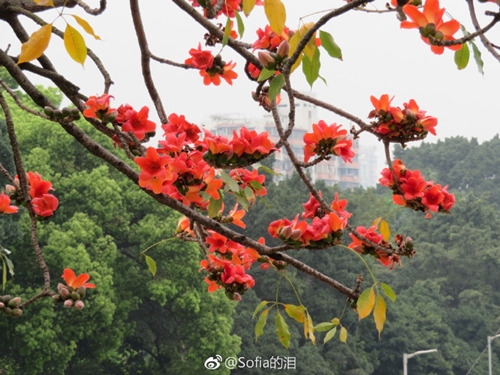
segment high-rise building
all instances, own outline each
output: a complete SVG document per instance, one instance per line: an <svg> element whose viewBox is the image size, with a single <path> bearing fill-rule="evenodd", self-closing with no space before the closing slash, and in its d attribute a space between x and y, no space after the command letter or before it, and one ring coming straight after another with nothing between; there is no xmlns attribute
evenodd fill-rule
<svg viewBox="0 0 500 375"><path fill-rule="evenodd" d="M342 189L375 186L376 182L375 172L377 163L374 146L362 147L358 139L354 139L352 148L355 154L351 163L345 162L339 157L334 156L308 168L307 171L314 182L322 180L329 186L337 185ZM259 118L247 116L240 114L211 115L211 121L207 126L212 133L230 138L235 131L244 126L249 130L264 131L268 132L270 139L275 142L279 142L279 136L273 120L270 114ZM295 124L293 130L288 138L288 143L298 159L303 161L304 134L312 131L312 124L317 122L317 107L310 103L296 100L295 107ZM285 149L283 147L280 152L275 152L275 161L272 168L278 175L274 177L274 181L280 181L291 175L295 170ZM289 125L288 115L289 111L288 101L283 100L278 107L282 127L286 130Z"/></svg>

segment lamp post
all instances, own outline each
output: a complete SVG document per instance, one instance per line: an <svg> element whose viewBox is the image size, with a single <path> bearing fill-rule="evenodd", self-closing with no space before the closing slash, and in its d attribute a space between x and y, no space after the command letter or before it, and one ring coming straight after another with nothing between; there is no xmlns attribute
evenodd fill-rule
<svg viewBox="0 0 500 375"><path fill-rule="evenodd" d="M491 375L493 374L492 369L492 363L491 342L495 339L499 337L500 337L500 334L498 334L494 336L489 336L487 337L488 351L488 361L489 375Z"/></svg>
<svg viewBox="0 0 500 375"><path fill-rule="evenodd" d="M435 352L437 352L437 349L430 349L428 350L423 350L408 354L403 354L403 374L406 375L407 375L407 369L408 359L409 359L418 355L430 353Z"/></svg>

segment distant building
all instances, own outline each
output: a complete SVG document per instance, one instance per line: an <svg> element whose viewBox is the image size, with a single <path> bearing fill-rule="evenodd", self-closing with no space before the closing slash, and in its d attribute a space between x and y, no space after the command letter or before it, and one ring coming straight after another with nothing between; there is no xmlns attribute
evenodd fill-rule
<svg viewBox="0 0 500 375"><path fill-rule="evenodd" d="M348 189L362 186L367 187L376 185L376 172L377 162L375 146L360 146L359 140L353 140L353 150L355 154L351 163L344 162L342 158L333 156L327 160L306 169L314 182L322 180L329 186L337 185L342 189ZM241 114L211 115L211 121L206 125L212 133L230 138L235 131L244 126L250 130L267 131L271 140L276 142L280 139L270 114L260 118L250 118ZM298 100L295 104L295 125L293 131L288 139L289 143L299 160L303 160L303 138L304 134L311 131L312 124L318 121L316 105ZM275 161L272 169L280 175L274 177L274 181L280 181L291 175L295 170L285 150L282 148L280 152L275 153ZM285 131L288 125L288 101L282 101L278 108L282 125Z"/></svg>

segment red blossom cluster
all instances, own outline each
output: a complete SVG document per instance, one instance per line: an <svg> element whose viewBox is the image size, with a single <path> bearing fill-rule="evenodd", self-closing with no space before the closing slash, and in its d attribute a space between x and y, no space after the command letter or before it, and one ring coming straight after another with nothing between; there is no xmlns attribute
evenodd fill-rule
<svg viewBox="0 0 500 375"><path fill-rule="evenodd" d="M393 98L389 99L389 94L384 94L378 99L372 95L370 99L375 109L370 112L368 117L376 119L372 123L372 132L385 140L402 143L415 140L420 140L426 137L428 133L436 135L437 118L431 116L427 116L425 111L420 110L416 102L412 98L408 103L404 103L403 108L395 107L390 105Z"/></svg>
<svg viewBox="0 0 500 375"><path fill-rule="evenodd" d="M274 221L268 226L268 231L273 237L281 240L285 243L289 244L295 247L306 247L321 248L336 245L340 243L346 225L351 214L344 210L347 201L338 199L337 193L331 205L332 212L325 212L315 197L311 195L310 200L303 205L304 209L302 216L305 219L313 219L311 220L299 220L299 214L293 220L285 219L287 218Z"/></svg>
<svg viewBox="0 0 500 375"><path fill-rule="evenodd" d="M443 16L447 10L444 8L440 8L439 0L426 0L421 12L417 6L412 4L408 4L403 7L403 11L412 21L401 21L401 28L411 29L412 28L418 28L423 41L431 46L431 50L437 54L442 54L444 50L444 46L432 44L433 40L437 42L455 40L454 35L460 28L460 23L454 19L444 22ZM454 44L446 47L452 50L459 50L462 44Z"/></svg>
<svg viewBox="0 0 500 375"><path fill-rule="evenodd" d="M221 84L221 78L225 80L228 84L232 85L232 80L237 78L238 74L233 70L236 64L231 61L227 62L223 61L220 55L213 56L210 50L201 50L201 44L199 44L197 49L192 48L188 51L191 57L185 60L185 64L189 65L199 70L200 75L202 76L204 85L208 85L213 84L217 86Z"/></svg>
<svg viewBox="0 0 500 375"><path fill-rule="evenodd" d="M220 15L224 15L231 18L235 18L237 12L241 11L242 0L225 0L215 16L215 18L219 17ZM193 7L202 7L204 12L205 17L207 14L207 9L206 2L211 0L205 0L200 2L199 0L190 0ZM215 9L220 2L216 0L212 0L211 6ZM263 5L262 0L256 0L255 5Z"/></svg>
<svg viewBox="0 0 500 375"><path fill-rule="evenodd" d="M198 126L190 123L182 116L173 114L168 117L169 122L161 127L165 130L164 140L159 141L159 148L147 147L146 155L135 158L136 164L140 167L139 184L143 188L151 190L157 194L166 194L180 201L189 206L193 205L202 209L207 209L211 199L216 200L221 198L220 191L224 185L224 181L218 176L215 167L232 167L251 164L261 159L274 150L273 145L266 133L258 133L242 128L239 135L235 132L231 141L223 137L215 137L207 130L203 139L200 138L200 130ZM231 176L239 184L250 186L253 195L266 193L263 189L264 177L255 172L245 171L236 169L231 172Z"/></svg>
<svg viewBox="0 0 500 375"><path fill-rule="evenodd" d="M30 200L29 202L35 214L40 217L48 217L53 215L58 206L59 202L57 198L52 194L48 192L53 189L51 182L42 179L39 173L29 172L26 175L28 182ZM11 214L18 212L18 207L11 205L11 199L20 204L23 202L23 198L20 193L18 176L14 178L15 185L6 185L6 194L2 192L0 195L0 213Z"/></svg>
<svg viewBox="0 0 500 375"><path fill-rule="evenodd" d="M334 123L328 126L322 119L319 122L312 125L313 129L313 133L306 133L303 138L305 144L304 149L304 161L307 162L312 156L317 155L322 158L327 158L331 155L340 156L346 162L350 162L355 155L351 148L352 146L352 140L347 139L348 130L341 129L341 125Z"/></svg>
<svg viewBox="0 0 500 375"><path fill-rule="evenodd" d="M233 138L230 140L222 136L215 136L209 131L205 129L204 143L208 148L204 158L209 163L217 167L238 167L250 165L260 160L276 150L273 143L269 138L267 132L258 133L254 130L249 130L245 127L241 127L239 133L233 130Z"/></svg>
<svg viewBox="0 0 500 375"><path fill-rule="evenodd" d="M122 128L122 131L133 134L139 141L144 141L146 137L154 134L156 126L154 122L148 119L149 112L149 108L145 106L138 111L134 110L129 104L121 105L118 109L110 107L110 103L112 95L104 94L98 97L92 95L84 104L88 107L83 111L84 117L98 119L105 123L113 122ZM120 145L122 143L115 137L115 142Z"/></svg>
<svg viewBox="0 0 500 375"><path fill-rule="evenodd" d="M352 233L349 234L352 241L348 247L360 254L369 254L375 257L383 265L392 269L395 264L401 264L400 259L398 255L383 249L388 247L388 243L383 239L383 235L376 232L376 227L372 225L369 229L363 226L357 226L356 231L360 236L356 236ZM381 247L376 247L365 240L358 238L361 237ZM400 248L403 246L402 242Z"/></svg>
<svg viewBox="0 0 500 375"><path fill-rule="evenodd" d="M417 211L421 211L426 212L429 217L431 212L443 212L448 213L456 201L453 194L447 191L447 186L444 187L431 181L426 181L418 170L408 170L400 159L396 159L391 168L386 168L381 171L382 177L378 180L382 185L390 188L393 192L393 200L395 204L411 208Z"/></svg>
<svg viewBox="0 0 500 375"><path fill-rule="evenodd" d="M71 268L65 268L63 272L62 277L66 284L59 283L57 287L58 293L52 296L53 301L57 303L63 303L64 307L69 308L75 307L75 309L80 310L84 308L84 304L83 299L86 294L86 289L91 288L95 288L95 284L86 282L90 279L90 274L83 273L77 276Z"/></svg>

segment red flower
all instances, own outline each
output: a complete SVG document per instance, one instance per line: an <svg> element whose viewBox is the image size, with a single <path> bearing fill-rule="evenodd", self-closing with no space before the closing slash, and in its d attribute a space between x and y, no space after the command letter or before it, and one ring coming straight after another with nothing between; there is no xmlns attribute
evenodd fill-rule
<svg viewBox="0 0 500 375"><path fill-rule="evenodd" d="M52 216L54 212L58 206L58 199L54 195L50 194L44 194L40 197L32 198L31 203L32 207L35 214L42 217L47 217Z"/></svg>
<svg viewBox="0 0 500 375"><path fill-rule="evenodd" d="M62 277L68 286L74 289L77 289L82 286L86 288L95 288L95 284L91 283L86 282L90 279L90 275L85 273L81 274L77 277L75 273L72 269L68 268L65 268Z"/></svg>
<svg viewBox="0 0 500 375"><path fill-rule="evenodd" d="M93 96L89 97L85 103L88 107L83 111L83 115L88 118L96 118L102 120L106 116L114 112L115 110L109 107L111 98L113 98L113 96L106 94L104 94L99 97Z"/></svg>
<svg viewBox="0 0 500 375"><path fill-rule="evenodd" d="M138 112L132 109L127 110L122 114L123 116L121 125L124 132L132 132L139 141L144 139L147 133L154 132L156 129L156 124L152 121L148 120L149 108L145 106Z"/></svg>
<svg viewBox="0 0 500 375"><path fill-rule="evenodd" d="M222 77L228 84L232 85L232 80L237 78L238 74L232 69L237 65L231 61L230 61L222 67L217 67L216 69L200 70L200 74L203 78L203 83L207 86L211 84L218 86L221 82Z"/></svg>
<svg viewBox="0 0 500 375"><path fill-rule="evenodd" d="M191 56L190 58L185 60L185 64L189 65L193 67L201 70L205 70L211 68L214 61L214 58L210 50L201 50L201 44L199 44L197 49L192 48L189 52Z"/></svg>
<svg viewBox="0 0 500 375"><path fill-rule="evenodd" d="M188 142L195 142L199 139L200 133L200 129L197 125L190 123L186 120L184 115L178 115L174 113L168 116L168 123L162 125L163 130L165 131L165 135L173 134L174 135L178 135L182 133L186 135L185 139L187 143Z"/></svg>
<svg viewBox="0 0 500 375"><path fill-rule="evenodd" d="M341 156L345 162L350 162L355 153L351 149L352 141L347 139L347 130L341 129L341 125L335 123L328 125L321 119L317 124L313 124L313 133L306 133L303 138L305 143L304 150L304 161L306 162L314 155L325 157L329 155L334 155Z"/></svg>
<svg viewBox="0 0 500 375"><path fill-rule="evenodd" d="M444 22L442 18L445 12L445 9L439 7L439 0L426 0L422 13L416 6L409 4L404 6L403 11L409 16L412 21L401 21L401 28L419 28L422 38L426 43L431 45L431 50L437 54L442 54L444 50L444 46L432 45L429 40L429 36L439 41L444 40L456 40L453 36L460 28L460 23L454 19ZM459 50L462 45L453 45L447 47L453 50Z"/></svg>
<svg viewBox="0 0 500 375"><path fill-rule="evenodd" d="M10 197L4 193L2 193L4 192L0 193L0 213L8 214L12 214L18 212L18 207L10 205L11 201Z"/></svg>
<svg viewBox="0 0 500 375"><path fill-rule="evenodd" d="M265 49L274 52L281 43L283 41L289 39L289 29L285 26L281 35L279 35L273 31L269 25L266 25L263 31L260 27L257 31L258 40L253 43L253 50L260 49Z"/></svg>
<svg viewBox="0 0 500 375"><path fill-rule="evenodd" d="M151 147L148 147L145 157L138 157L134 159L135 163L141 168L141 172L139 176L139 185L144 188L151 190L157 194L161 193L163 182L174 178L173 173L166 166L171 160L170 156L160 156L155 148Z"/></svg>

